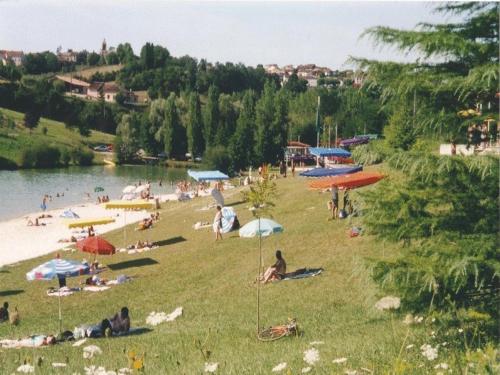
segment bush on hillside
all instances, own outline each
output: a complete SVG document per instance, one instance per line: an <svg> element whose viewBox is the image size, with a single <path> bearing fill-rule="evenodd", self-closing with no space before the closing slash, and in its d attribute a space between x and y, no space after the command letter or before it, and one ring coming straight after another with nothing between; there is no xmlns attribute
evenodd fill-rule
<svg viewBox="0 0 500 375"><path fill-rule="evenodd" d="M69 149L65 147L64 147L60 149L61 153L61 164L64 166L68 166L71 160L71 153Z"/></svg>
<svg viewBox="0 0 500 375"><path fill-rule="evenodd" d="M21 151L20 161L20 165L25 168L51 168L56 167L60 165L60 159L61 155L60 151L57 147L50 145L41 144L32 146L26 148Z"/></svg>
<svg viewBox="0 0 500 375"><path fill-rule="evenodd" d="M352 155L356 163L367 166L380 163L386 159L391 153L391 151L384 140L376 140L364 145L357 146L352 150Z"/></svg>
<svg viewBox="0 0 500 375"><path fill-rule="evenodd" d="M71 159L73 163L73 164L83 166L91 166L94 158L94 154L92 151L79 148L76 149L72 150L71 155Z"/></svg>

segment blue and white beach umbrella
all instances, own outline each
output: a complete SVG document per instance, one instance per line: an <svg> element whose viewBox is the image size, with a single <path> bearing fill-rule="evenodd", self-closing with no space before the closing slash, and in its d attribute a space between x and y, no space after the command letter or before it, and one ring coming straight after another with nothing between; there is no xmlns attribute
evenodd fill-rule
<svg viewBox="0 0 500 375"><path fill-rule="evenodd" d="M74 277L90 273L89 272L89 266L80 262L70 260L66 260L58 258L49 261L43 264L38 266L26 274L27 280L31 281L36 280L51 280L60 277Z"/></svg>
<svg viewBox="0 0 500 375"><path fill-rule="evenodd" d="M262 218L260 219L256 219L246 224L240 228L239 232L239 236L249 238L259 236L268 236L274 233L278 233L283 232L283 228L280 224L270 219Z"/></svg>

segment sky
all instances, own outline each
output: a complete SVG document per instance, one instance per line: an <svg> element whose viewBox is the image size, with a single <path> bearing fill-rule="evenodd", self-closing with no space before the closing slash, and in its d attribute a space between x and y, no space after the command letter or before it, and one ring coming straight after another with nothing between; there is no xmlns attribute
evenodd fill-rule
<svg viewBox="0 0 500 375"><path fill-rule="evenodd" d="M445 16L433 13L433 2L367 2L351 1L317 2L311 1L297 2L231 1L91 0L0 0L0 49L19 50L30 52L49 50L54 52L59 45L64 49L99 51L102 40L106 38L108 46L115 46L123 42L130 42L135 53L139 54L141 46L148 42L163 45L175 56L189 55L198 59L205 58L211 62L240 62L251 65L275 63L279 65L313 63L335 69L347 68L346 61L350 56L399 61L414 60L415 56L404 57L397 51L375 47L369 39L359 39L365 28L380 25L402 28L412 28L419 22L445 22Z"/></svg>

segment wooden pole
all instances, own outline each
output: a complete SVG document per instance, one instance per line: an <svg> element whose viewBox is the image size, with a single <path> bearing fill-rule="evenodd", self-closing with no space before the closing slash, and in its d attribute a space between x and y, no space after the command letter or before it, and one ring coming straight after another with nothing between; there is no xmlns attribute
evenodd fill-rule
<svg viewBox="0 0 500 375"><path fill-rule="evenodd" d="M260 225L261 221L259 216L258 222L258 226L259 246L259 265L257 281L257 335L259 335L260 331L260 286L261 282L260 278L262 265L262 239Z"/></svg>

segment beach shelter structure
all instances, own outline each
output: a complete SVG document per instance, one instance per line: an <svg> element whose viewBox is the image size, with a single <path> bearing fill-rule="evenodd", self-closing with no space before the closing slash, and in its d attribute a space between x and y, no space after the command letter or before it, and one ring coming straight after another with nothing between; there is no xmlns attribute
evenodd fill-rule
<svg viewBox="0 0 500 375"><path fill-rule="evenodd" d="M96 256L97 254L102 255L111 255L115 253L115 247L110 243L101 237L99 236L91 236L77 242L76 247L82 251L94 254Z"/></svg>
<svg viewBox="0 0 500 375"><path fill-rule="evenodd" d="M258 278L262 272L262 237L266 237L272 234L279 233L283 232L283 228L280 224L273 220L264 218L258 218L242 226L239 231L239 237L249 238L258 237L259 239L259 263ZM257 334L260 335L260 280L257 284Z"/></svg>
<svg viewBox="0 0 500 375"><path fill-rule="evenodd" d="M146 200L138 200L128 201L118 200L114 200L105 203L104 205L106 209L124 209L124 225L123 229L124 239L124 247L126 247L126 214L128 210L133 210L150 209L154 207L153 203Z"/></svg>
<svg viewBox="0 0 500 375"><path fill-rule="evenodd" d="M89 268L88 264L85 264L75 261L56 258L40 265L30 271L26 275L28 281L39 280L52 280L56 278L62 278L75 277L89 273ZM61 333L62 323L61 300L60 289L58 294L59 308L59 330Z"/></svg>
<svg viewBox="0 0 500 375"><path fill-rule="evenodd" d="M94 218L80 219L72 220L67 222L68 228L83 228L96 225L102 225L110 223L115 222L115 219L110 217L102 217L100 218Z"/></svg>
<svg viewBox="0 0 500 375"><path fill-rule="evenodd" d="M315 189L322 189L331 188L332 186L336 186L340 188L346 188L351 189L360 187L368 185L375 183L384 178L384 175L376 172L368 172L363 171L355 173L340 176L336 176L324 178L313 181L309 184L309 187Z"/></svg>
<svg viewBox="0 0 500 375"><path fill-rule="evenodd" d="M342 157L346 158L351 157L351 153L341 148L330 148L318 147L314 147L309 149L310 153L317 157Z"/></svg>
<svg viewBox="0 0 500 375"><path fill-rule="evenodd" d="M351 167L347 167L325 168L314 168L300 173L301 176L310 177L325 177L330 176L343 175L358 172L364 168L361 166L353 166Z"/></svg>
<svg viewBox="0 0 500 375"><path fill-rule="evenodd" d="M198 171L188 170L188 175L194 179L199 182L202 181L209 181L228 180L229 176L217 170L207 171Z"/></svg>
<svg viewBox="0 0 500 375"><path fill-rule="evenodd" d="M221 222L222 223L221 230L222 233L226 233L230 232L233 228L234 223L236 218L236 214L233 208L231 207L222 207L221 212L222 215ZM216 229L217 223L214 223L214 231L216 231Z"/></svg>
<svg viewBox="0 0 500 375"><path fill-rule="evenodd" d="M135 191L136 187L137 186L131 185L129 185L125 187L122 191L122 193L126 194L133 193Z"/></svg>

